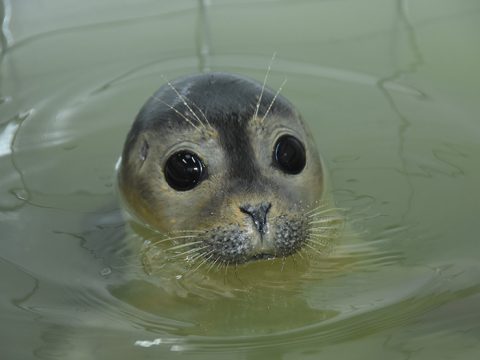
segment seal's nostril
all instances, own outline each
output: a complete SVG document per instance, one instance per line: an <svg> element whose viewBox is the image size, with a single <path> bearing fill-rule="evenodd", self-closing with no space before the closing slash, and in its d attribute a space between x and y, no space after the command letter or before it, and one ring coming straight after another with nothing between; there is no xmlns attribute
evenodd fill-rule
<svg viewBox="0 0 480 360"><path fill-rule="evenodd" d="M267 218L267 214L271 207L271 203L267 202L265 202L255 205L247 204L239 207L242 212L249 215L252 219L257 229L261 235L265 234L266 230Z"/></svg>

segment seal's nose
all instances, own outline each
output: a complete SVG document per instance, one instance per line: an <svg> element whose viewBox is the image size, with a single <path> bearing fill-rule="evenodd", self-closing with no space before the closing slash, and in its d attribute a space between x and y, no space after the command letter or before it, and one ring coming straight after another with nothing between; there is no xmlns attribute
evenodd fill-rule
<svg viewBox="0 0 480 360"><path fill-rule="evenodd" d="M255 226L261 235L265 235L267 228L266 226L267 222L267 214L271 207L271 203L265 202L255 205L247 204L239 207L242 212L249 215L252 219Z"/></svg>

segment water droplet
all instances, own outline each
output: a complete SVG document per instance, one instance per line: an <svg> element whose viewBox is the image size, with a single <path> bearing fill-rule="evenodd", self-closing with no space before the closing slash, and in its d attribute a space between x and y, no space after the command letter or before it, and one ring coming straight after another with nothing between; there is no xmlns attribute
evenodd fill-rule
<svg viewBox="0 0 480 360"><path fill-rule="evenodd" d="M18 199L22 201L27 201L29 196L28 192L23 188L19 188L15 189L11 189L10 192L12 194Z"/></svg>
<svg viewBox="0 0 480 360"><path fill-rule="evenodd" d="M103 276L107 276L111 274L112 272L111 268L110 267L106 267L102 269L100 273Z"/></svg>

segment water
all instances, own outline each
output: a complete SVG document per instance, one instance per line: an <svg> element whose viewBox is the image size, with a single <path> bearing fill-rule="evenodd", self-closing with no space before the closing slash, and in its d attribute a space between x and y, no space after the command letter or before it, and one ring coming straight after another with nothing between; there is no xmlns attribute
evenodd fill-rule
<svg viewBox="0 0 480 360"><path fill-rule="evenodd" d="M480 4L475 0L447 1L211 1L201 6L196 2L122 1L58 1L40 2L3 0L2 51L0 62L0 354L2 359L149 359L182 357L194 359L313 359L324 358L413 359L477 359L480 354L480 245L478 241L480 126L479 120ZM346 208L350 228L329 258L255 264L227 273L212 272L184 277L173 269L145 274L137 252L126 246L124 241L142 243L120 215L115 188L114 168L126 133L141 104L167 79L208 69L235 72L262 80L273 53L277 53L268 82L273 89L288 79L282 93L295 103L312 129L331 176L331 192L338 206Z"/></svg>

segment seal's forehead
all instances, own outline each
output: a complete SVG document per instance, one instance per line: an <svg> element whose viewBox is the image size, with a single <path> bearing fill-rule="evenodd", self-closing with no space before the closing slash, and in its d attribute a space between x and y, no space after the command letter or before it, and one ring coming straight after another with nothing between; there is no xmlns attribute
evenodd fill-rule
<svg viewBox="0 0 480 360"><path fill-rule="evenodd" d="M192 126L188 120L195 124L207 121L216 128L224 128L227 123L231 122L235 126L245 126L257 111L258 116L263 116L266 112L284 117L291 117L295 115L292 104L281 95L275 96L275 92L268 88L262 88L262 84L250 79L236 75L221 73L208 73L182 78L170 84L166 84L157 91L144 106L138 118L145 126L159 128L174 128Z"/></svg>
<svg viewBox="0 0 480 360"><path fill-rule="evenodd" d="M231 119L242 122L250 120L255 113L257 105L259 106L258 115L263 116L271 105L270 112L285 116L289 116L293 115L293 107L283 96L277 96L274 102L275 94L270 88L262 88L262 84L250 79L234 75L222 73L212 73L195 76L179 82L179 85L184 85L185 95L195 103L202 107L203 111L209 114L209 118L213 122Z"/></svg>

